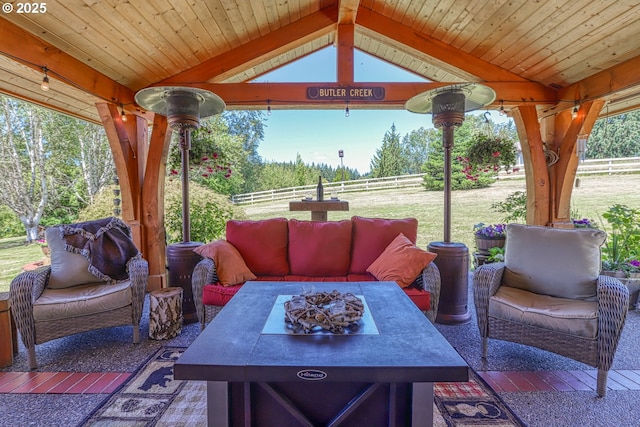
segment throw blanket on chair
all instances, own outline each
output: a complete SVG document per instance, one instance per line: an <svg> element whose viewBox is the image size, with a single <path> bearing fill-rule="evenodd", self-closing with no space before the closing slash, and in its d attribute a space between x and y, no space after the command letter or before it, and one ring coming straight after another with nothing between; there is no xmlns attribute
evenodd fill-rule
<svg viewBox="0 0 640 427"><path fill-rule="evenodd" d="M89 271L101 280L113 282L124 280L128 278L128 264L130 260L141 258L141 255L131 238L131 231L128 225L118 218L110 217L107 218L68 225L61 225L60 229L65 243L65 250L80 254L89 261Z"/></svg>

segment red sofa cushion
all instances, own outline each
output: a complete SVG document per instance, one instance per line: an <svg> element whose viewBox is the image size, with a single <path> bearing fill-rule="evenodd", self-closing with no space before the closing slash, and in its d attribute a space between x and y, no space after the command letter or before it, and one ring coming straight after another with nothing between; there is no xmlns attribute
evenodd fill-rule
<svg viewBox="0 0 640 427"><path fill-rule="evenodd" d="M249 220L231 220L226 223L226 240L236 248L251 271L258 276L283 276L289 274L289 267L287 257L287 246L288 238L287 221L284 217L264 220L255 221Z"/></svg>
<svg viewBox="0 0 640 427"><path fill-rule="evenodd" d="M350 263L350 256L352 233L352 222L348 220L333 222L303 221L292 219L288 221L289 239L289 246L288 250L291 274L316 277L343 276L347 274Z"/></svg>
<svg viewBox="0 0 640 427"><path fill-rule="evenodd" d="M366 273L367 268L377 259L391 242L401 233L405 235L412 243L416 244L417 236L418 222L416 218L395 219L367 218L356 216L352 217L353 235L351 258L350 273L362 274Z"/></svg>
<svg viewBox="0 0 640 427"><path fill-rule="evenodd" d="M403 288L403 290L416 305L420 310L425 311L430 310L430 293L427 291L411 287Z"/></svg>
<svg viewBox="0 0 640 427"><path fill-rule="evenodd" d="M315 277L298 275L289 275L285 276L284 280L288 282L347 282L347 276L322 277L318 276Z"/></svg>
<svg viewBox="0 0 640 427"><path fill-rule="evenodd" d="M239 291L243 284L232 286L224 286L219 283L215 284L208 284L203 287L203 294L202 296L204 305L224 306L228 303L233 296Z"/></svg>

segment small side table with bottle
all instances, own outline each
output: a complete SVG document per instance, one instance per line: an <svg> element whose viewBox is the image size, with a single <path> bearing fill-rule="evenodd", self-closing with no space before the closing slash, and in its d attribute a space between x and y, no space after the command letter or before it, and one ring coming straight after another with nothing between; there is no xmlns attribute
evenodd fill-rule
<svg viewBox="0 0 640 427"><path fill-rule="evenodd" d="M324 200L324 190L321 177L320 176L316 192L316 201L310 198L306 198L301 201L291 201L289 204L289 211L311 211L311 221L327 221L327 211L349 211L349 202L336 199Z"/></svg>

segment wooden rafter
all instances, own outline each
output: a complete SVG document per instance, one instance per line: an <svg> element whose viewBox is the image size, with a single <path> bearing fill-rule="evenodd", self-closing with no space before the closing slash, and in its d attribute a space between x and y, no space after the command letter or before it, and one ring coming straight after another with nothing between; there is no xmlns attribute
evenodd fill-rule
<svg viewBox="0 0 640 427"><path fill-rule="evenodd" d="M360 0L340 0L339 2L338 25L347 24L354 24L356 20L357 13L360 2Z"/></svg>
<svg viewBox="0 0 640 427"><path fill-rule="evenodd" d="M398 42L476 76L485 81L527 81L527 80L511 72L451 46L441 41L422 33L417 32L398 22L365 8L359 7L357 18L357 24Z"/></svg>
<svg viewBox="0 0 640 427"><path fill-rule="evenodd" d="M51 76L106 101L122 104L132 104L134 99L134 92L59 49L4 19L0 17L0 50L5 54L31 68L42 71L42 67L46 66L50 71Z"/></svg>
<svg viewBox="0 0 640 427"><path fill-rule="evenodd" d="M166 79L158 83L164 85L211 81L220 82L231 76L241 73L261 63L276 57L283 53L305 44L335 30L338 11L336 7L330 7L296 21L255 40L247 43L203 62L196 66Z"/></svg>
<svg viewBox="0 0 640 427"><path fill-rule="evenodd" d="M630 87L640 85L640 73L637 72L640 67L640 57L636 57L605 70L599 72L591 76L558 91L558 97L561 101L557 108L558 111L564 109L573 108L575 101L581 102L585 100L593 100L601 98L626 89Z"/></svg>

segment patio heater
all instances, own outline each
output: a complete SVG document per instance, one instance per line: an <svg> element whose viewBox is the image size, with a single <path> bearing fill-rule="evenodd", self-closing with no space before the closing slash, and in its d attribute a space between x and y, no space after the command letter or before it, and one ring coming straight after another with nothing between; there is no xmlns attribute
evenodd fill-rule
<svg viewBox="0 0 640 427"><path fill-rule="evenodd" d="M463 124L466 112L486 106L495 100L496 94L491 88L478 84L456 84L428 91L413 97L406 102L405 107L408 111L424 114L431 113L433 125L437 128L442 128L443 134L444 160L444 237L443 241L429 243L428 250L437 254L435 262L440 271L442 285L436 322L446 324L457 324L469 321L471 316L468 310L468 287L469 253L468 248L463 243L451 242L450 232L451 224L451 156L454 143L454 128Z"/></svg>
<svg viewBox="0 0 640 427"><path fill-rule="evenodd" d="M225 104L223 100L212 92L196 88L170 87L152 87L140 90L135 96L136 102L144 109L167 116L169 126L174 130L179 132L179 138L181 153L182 215L182 242L167 245L168 282L170 286L183 287L183 314L185 323L197 321L196 312L191 285L191 278L194 267L202 258L192 250L204 243L192 242L190 234L189 175L189 151L191 147L191 130L199 128L200 118L218 114L224 110Z"/></svg>

